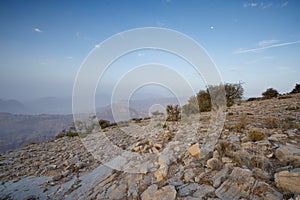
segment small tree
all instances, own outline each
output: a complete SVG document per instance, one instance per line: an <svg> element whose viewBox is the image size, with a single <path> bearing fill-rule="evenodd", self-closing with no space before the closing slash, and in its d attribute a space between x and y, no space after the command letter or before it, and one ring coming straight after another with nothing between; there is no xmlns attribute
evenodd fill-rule
<svg viewBox="0 0 300 200"><path fill-rule="evenodd" d="M181 110L179 106L180 105L171 106L173 105L167 105L166 111L167 113L167 119L165 120L170 121L179 121L181 119L181 115L180 114Z"/></svg>
<svg viewBox="0 0 300 200"><path fill-rule="evenodd" d="M274 98L272 97L277 97L279 95L278 91L272 88L268 88L265 92L262 93L262 96L267 99Z"/></svg>
<svg viewBox="0 0 300 200"><path fill-rule="evenodd" d="M300 93L300 84L296 84L294 89L289 93L293 94L296 93Z"/></svg>
<svg viewBox="0 0 300 200"><path fill-rule="evenodd" d="M228 107L232 106L237 101L241 100L244 92L244 90L241 84L242 83L234 84L230 83L226 83L225 85L225 89L227 104Z"/></svg>

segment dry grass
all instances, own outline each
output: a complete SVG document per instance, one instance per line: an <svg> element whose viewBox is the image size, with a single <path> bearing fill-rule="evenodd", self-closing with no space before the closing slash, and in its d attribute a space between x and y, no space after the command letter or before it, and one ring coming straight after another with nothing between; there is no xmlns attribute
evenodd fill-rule
<svg viewBox="0 0 300 200"><path fill-rule="evenodd" d="M247 117L244 113L243 115L241 115L237 123L235 124L234 129L235 131L240 132L245 129L248 123Z"/></svg>
<svg viewBox="0 0 300 200"><path fill-rule="evenodd" d="M264 125L265 123L265 128L272 129L278 128L280 125L280 120L276 119L278 118L269 117L264 120L265 121Z"/></svg>

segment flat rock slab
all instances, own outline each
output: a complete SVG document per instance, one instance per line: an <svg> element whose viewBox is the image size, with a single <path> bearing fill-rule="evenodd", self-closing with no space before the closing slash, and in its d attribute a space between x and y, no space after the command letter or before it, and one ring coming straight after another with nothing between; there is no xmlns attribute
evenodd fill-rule
<svg viewBox="0 0 300 200"><path fill-rule="evenodd" d="M283 195L268 184L263 182L256 182L256 183L253 189L252 188L252 193L250 197L251 200L262 200L266 199L279 200L283 199Z"/></svg>
<svg viewBox="0 0 300 200"><path fill-rule="evenodd" d="M227 180L217 189L215 193L220 199L227 200L232 200L236 199L237 200L243 197L245 198L249 196L251 188L253 187L255 180L252 176L252 172L250 170L237 167L235 167Z"/></svg>

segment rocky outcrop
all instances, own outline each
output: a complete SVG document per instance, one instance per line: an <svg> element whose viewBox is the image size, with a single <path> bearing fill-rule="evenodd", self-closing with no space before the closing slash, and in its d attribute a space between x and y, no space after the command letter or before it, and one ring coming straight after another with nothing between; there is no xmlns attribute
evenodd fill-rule
<svg viewBox="0 0 300 200"><path fill-rule="evenodd" d="M75 137L65 137L44 143L32 144L20 149L0 154L0 199L109 199L156 199L176 199L180 200L213 199L299 199L300 167L299 157L300 151L299 110L290 108L300 107L300 94L287 99L273 99L260 101L246 102L228 108L225 125L220 136L214 141L218 134L209 137L207 132L210 125L211 113L207 112L200 115L183 116L181 122L161 124L160 119L155 118L153 122L143 121L136 124L129 123L124 127L111 127L102 132L95 132L83 138ZM266 136L259 139L252 134L252 139L248 136L250 132Z"/></svg>

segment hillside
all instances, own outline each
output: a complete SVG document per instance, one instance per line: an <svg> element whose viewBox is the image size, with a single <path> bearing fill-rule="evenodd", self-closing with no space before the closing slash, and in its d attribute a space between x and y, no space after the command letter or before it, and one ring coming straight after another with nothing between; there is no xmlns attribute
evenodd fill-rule
<svg viewBox="0 0 300 200"><path fill-rule="evenodd" d="M0 155L0 199L138 199L148 200L153 199L176 199L180 200L213 199L300 199L300 94L294 94L272 99L246 102L227 108L226 119L220 138L216 141L211 143L212 152L204 155L201 147L210 145L205 138L209 137L207 131L216 124L210 125L212 113L208 112L183 118L179 123L169 122L164 127L159 118L129 124L129 126L108 128L104 131L96 132L83 138L75 137L65 137L38 144L32 144L20 149L14 150ZM139 160L140 156L144 156L145 160ZM92 154L86 149L93 150ZM107 167L112 165L115 169Z"/></svg>

